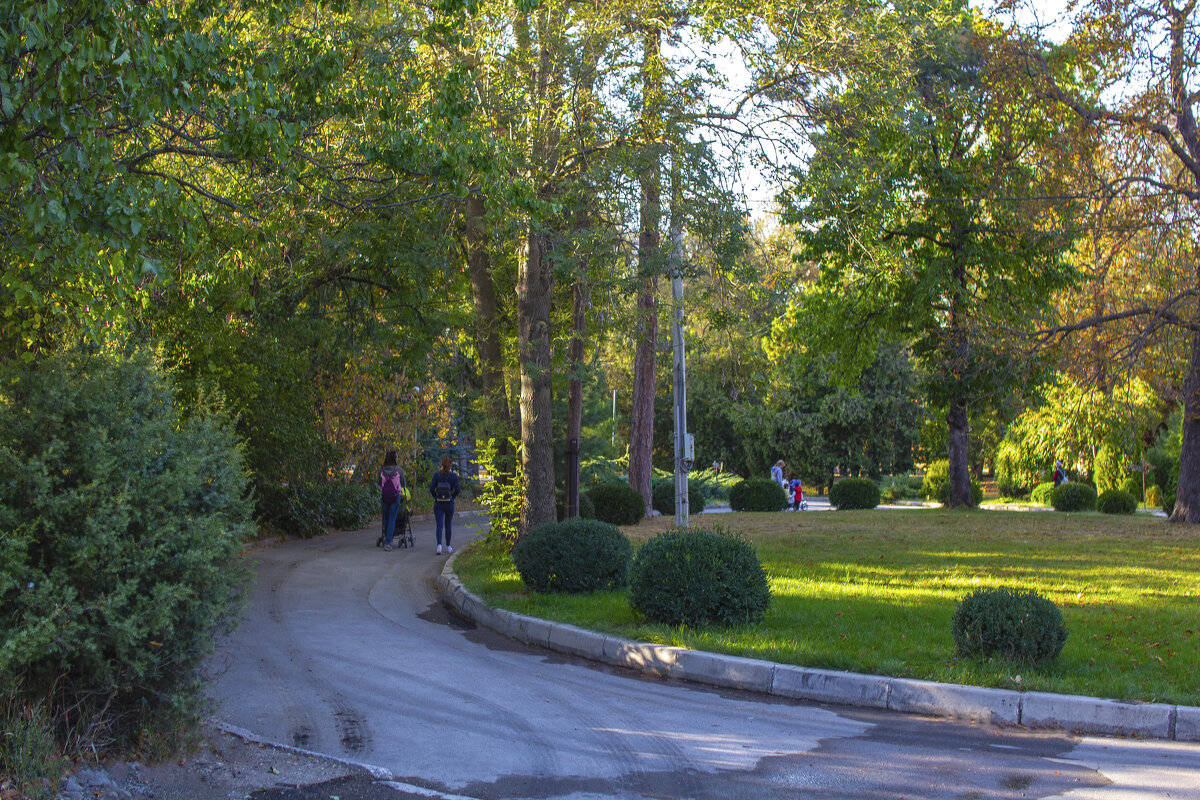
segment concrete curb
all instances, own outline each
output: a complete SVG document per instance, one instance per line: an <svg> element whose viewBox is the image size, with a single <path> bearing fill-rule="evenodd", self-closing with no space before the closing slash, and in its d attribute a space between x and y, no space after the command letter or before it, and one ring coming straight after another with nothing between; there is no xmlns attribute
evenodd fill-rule
<svg viewBox="0 0 1200 800"><path fill-rule="evenodd" d="M490 607L464 588L452 569L454 555L447 562L436 583L446 602L462 615L511 639L611 665L632 669L647 674L792 699L985 722L997 725L1062 729L1077 733L1126 736L1200 743L1200 707L1115 701L1090 697L995 689L800 667L663 645L642 643Z"/></svg>

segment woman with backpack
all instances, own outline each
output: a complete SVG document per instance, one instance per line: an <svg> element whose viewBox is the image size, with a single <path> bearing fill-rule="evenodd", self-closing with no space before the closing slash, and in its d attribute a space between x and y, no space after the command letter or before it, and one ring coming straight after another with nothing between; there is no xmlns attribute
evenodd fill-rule
<svg viewBox="0 0 1200 800"><path fill-rule="evenodd" d="M377 542L377 546L382 544L386 552L390 551L395 529L396 520L401 501L401 493L405 483L404 473L398 465L395 450L388 450L385 456L384 464L379 475L383 519L382 523L383 527L382 535Z"/></svg>
<svg viewBox="0 0 1200 800"><path fill-rule="evenodd" d="M451 471L452 459L446 455L441 462L441 469L434 473L430 485L430 493L434 500L433 508L436 526L437 554L442 554L443 530L445 534L445 543L448 553L452 553L453 549L451 545L452 521L454 514L454 500L461 491L458 476Z"/></svg>

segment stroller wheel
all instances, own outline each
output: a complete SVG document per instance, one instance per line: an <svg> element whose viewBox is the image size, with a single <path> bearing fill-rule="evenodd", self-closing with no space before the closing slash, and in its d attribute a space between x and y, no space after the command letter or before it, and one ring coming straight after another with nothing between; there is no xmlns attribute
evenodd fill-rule
<svg viewBox="0 0 1200 800"><path fill-rule="evenodd" d="M377 539L375 547L379 547L382 546L384 537L382 535Z"/></svg>
<svg viewBox="0 0 1200 800"><path fill-rule="evenodd" d="M807 511L808 509L808 505L807 501L802 501L800 507L801 511Z"/></svg>

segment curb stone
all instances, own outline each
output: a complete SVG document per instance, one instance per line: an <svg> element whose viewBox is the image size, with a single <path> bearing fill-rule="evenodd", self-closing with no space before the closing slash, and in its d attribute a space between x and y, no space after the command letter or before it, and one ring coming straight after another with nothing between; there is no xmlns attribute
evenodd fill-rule
<svg viewBox="0 0 1200 800"><path fill-rule="evenodd" d="M665 678L690 681L792 699L985 722L996 725L1060 729L1080 733L1200 742L1200 707L1118 701L1091 697L988 688L793 666L672 646L638 642L493 608L465 589L453 571L454 554L447 561L436 583L444 600L462 615L509 638L564 653Z"/></svg>

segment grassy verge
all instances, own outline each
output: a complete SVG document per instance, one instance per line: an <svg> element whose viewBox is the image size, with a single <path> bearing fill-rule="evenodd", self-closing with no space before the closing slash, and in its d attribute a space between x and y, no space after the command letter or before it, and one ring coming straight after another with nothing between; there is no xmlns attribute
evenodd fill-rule
<svg viewBox="0 0 1200 800"><path fill-rule="evenodd" d="M694 518L702 526L722 524L755 542L771 582L772 606L762 626L694 631L646 623L629 608L625 591L579 596L534 595L526 591L505 552L481 545L464 554L455 565L465 585L492 605L631 638L802 665L975 685L1103 696L1120 699L1200 705L1200 532L1148 516L878 509L864 512L739 514ZM1062 655L1054 664L1037 670L998 661L957 660L949 627L957 602L974 589L990 585L1036 590L1061 607L1070 634ZM672 520L659 518L623 530L637 544L671 525Z"/></svg>

